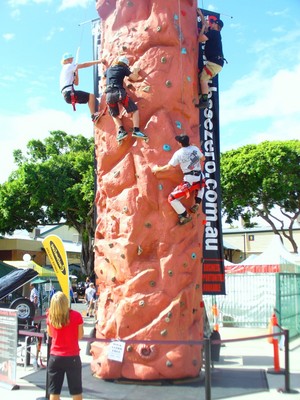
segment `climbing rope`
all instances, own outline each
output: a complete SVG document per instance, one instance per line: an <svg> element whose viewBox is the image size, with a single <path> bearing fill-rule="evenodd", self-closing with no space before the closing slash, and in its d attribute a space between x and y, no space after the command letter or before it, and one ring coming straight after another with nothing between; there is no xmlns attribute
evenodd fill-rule
<svg viewBox="0 0 300 400"><path fill-rule="evenodd" d="M178 19L179 35L180 47L179 45L180 55L179 60L180 76L183 77L183 62L182 45L183 41L182 40L182 35L181 16L181 2L182 1L178 0ZM181 104L183 105L184 86L184 82L182 82L181 89Z"/></svg>

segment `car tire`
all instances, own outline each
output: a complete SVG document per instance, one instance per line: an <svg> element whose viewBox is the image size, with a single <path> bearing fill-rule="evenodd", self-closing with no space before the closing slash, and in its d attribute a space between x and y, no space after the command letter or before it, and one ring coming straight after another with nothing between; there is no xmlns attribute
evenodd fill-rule
<svg viewBox="0 0 300 400"><path fill-rule="evenodd" d="M18 319L21 323L29 319L33 319L35 315L35 307L33 303L28 299L24 298L19 298L15 300L10 304L9 308L18 310Z"/></svg>

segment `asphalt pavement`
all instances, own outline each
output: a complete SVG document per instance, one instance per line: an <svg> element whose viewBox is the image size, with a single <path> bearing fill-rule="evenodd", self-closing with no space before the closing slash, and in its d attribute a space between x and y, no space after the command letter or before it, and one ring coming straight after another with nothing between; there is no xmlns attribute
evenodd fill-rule
<svg viewBox="0 0 300 400"><path fill-rule="evenodd" d="M220 333L222 342L220 350L220 356L219 361L214 362L210 372L212 377L225 369L232 370L261 370L265 372L269 389L261 392L257 392L240 396L234 396L234 400L265 400L290 399L300 400L300 338L290 341L289 346L288 358L283 350L279 350L279 356L280 372L274 371L275 363L273 345L269 343L265 337L260 337L268 334L267 329L253 329L220 327ZM32 374L35 371L32 365L25 367L22 365L18 365L17 370L17 384L20 388L16 390L11 390L0 387L1 398L8 400L27 400L37 399L41 400L45 398L45 390L31 384L26 379L26 375ZM86 354L87 341L80 342L81 356L83 363L89 363L92 357ZM84 325L85 335L89 334L94 325L93 318L84 317ZM73 307L84 313L85 308L84 304L78 304ZM100 400L106 400L99 395L93 398ZM286 364L288 361L289 374L286 374ZM118 385L117 390L122 391L122 385ZM42 352L44 355L46 350L43 345ZM61 396L62 400L70 398ZM211 399L214 399L212 390ZM204 376L204 371L200 373ZM199 396L194 399L199 400ZM183 400L178 398L173 400Z"/></svg>

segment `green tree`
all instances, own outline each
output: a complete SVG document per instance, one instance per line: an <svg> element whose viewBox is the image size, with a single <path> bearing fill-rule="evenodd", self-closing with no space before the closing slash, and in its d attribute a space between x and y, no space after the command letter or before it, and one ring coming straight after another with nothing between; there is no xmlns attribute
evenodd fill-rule
<svg viewBox="0 0 300 400"><path fill-rule="evenodd" d="M274 233L279 234L281 239L285 238L290 241L294 252L297 252L297 245L293 237L293 226L299 216L300 210L300 141L296 140L282 141L265 142L255 145L248 145L221 154L221 172L222 204L223 212L227 218L226 222L231 223L241 217L246 221L246 226L251 227L251 217L261 217L271 226ZM278 215L273 212L276 205L282 213ZM283 219L288 220L287 227Z"/></svg>
<svg viewBox="0 0 300 400"><path fill-rule="evenodd" d="M14 150L14 157L17 168L10 176L7 182L0 186L0 233L11 233L16 229L25 229L30 231L39 225L58 224L62 223L75 228L79 233L82 239L82 250L81 259L83 270L89 274L93 271L94 257L93 247L94 229L94 138L88 139L80 135L73 136L61 131L53 131L43 142L39 140L31 140L27 145L27 152L25 156L21 150Z"/></svg>

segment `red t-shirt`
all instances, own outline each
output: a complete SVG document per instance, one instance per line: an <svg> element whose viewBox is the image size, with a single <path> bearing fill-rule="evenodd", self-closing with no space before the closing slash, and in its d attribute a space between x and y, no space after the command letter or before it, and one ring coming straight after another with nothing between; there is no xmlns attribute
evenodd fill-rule
<svg viewBox="0 0 300 400"><path fill-rule="evenodd" d="M83 320L82 315L78 312L74 310L70 310L70 321L68 325L64 326L60 329L55 328L51 325L47 315L47 324L50 328L50 331L52 339L50 354L57 356L75 356L79 355L80 350L78 340L78 326L83 324Z"/></svg>

